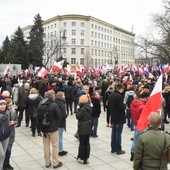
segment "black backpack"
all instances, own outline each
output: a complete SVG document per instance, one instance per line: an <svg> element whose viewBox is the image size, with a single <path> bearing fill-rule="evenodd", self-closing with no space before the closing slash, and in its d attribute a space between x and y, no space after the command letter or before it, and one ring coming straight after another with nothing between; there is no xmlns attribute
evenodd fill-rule
<svg viewBox="0 0 170 170"><path fill-rule="evenodd" d="M126 103L127 107L130 108L130 105L133 100L134 100L134 96L132 95L128 95L128 97Z"/></svg>
<svg viewBox="0 0 170 170"><path fill-rule="evenodd" d="M45 129L44 128L49 126L51 122L50 114L51 108L50 109L50 104L47 104L40 102L39 106L38 104L37 113L37 118L38 124L39 124L41 129Z"/></svg>

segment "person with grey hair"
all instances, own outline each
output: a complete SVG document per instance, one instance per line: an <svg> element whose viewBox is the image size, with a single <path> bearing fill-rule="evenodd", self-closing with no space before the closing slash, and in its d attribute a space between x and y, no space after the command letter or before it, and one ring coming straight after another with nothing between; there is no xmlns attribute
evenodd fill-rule
<svg viewBox="0 0 170 170"><path fill-rule="evenodd" d="M52 90L45 92L44 98L40 103L37 110L38 116L37 114L37 119L40 126L40 128L43 134L43 146L44 150L45 166L47 168L51 166L53 163L53 169L58 168L62 166L62 162L59 161L58 156L58 144L59 146L58 139L58 122L61 118L61 112L59 106L54 102L55 98L55 92ZM48 113L48 117L50 121L50 123L49 124L45 126L42 121L44 118L45 117L41 117L41 113L43 113L44 112ZM50 147L50 143L52 146L52 152L51 152ZM50 153L52 153L52 159L52 161L50 157L51 155ZM44 109L46 110L43 110Z"/></svg>
<svg viewBox="0 0 170 170"><path fill-rule="evenodd" d="M134 170L167 170L167 163L166 152L164 152L170 145L170 136L161 131L159 127L161 123L162 120L161 115L160 115L156 112L151 112L148 119L149 121L149 127L148 131L145 132L140 135L138 141L135 151L134 158L134 164L133 166Z"/></svg>

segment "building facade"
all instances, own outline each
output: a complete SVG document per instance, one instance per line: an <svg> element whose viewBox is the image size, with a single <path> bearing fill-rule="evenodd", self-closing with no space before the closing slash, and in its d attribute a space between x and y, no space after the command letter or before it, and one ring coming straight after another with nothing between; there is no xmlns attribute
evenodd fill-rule
<svg viewBox="0 0 170 170"><path fill-rule="evenodd" d="M44 52L43 62L46 63L49 58L48 65L53 65L53 62L57 60L61 56L65 59L71 64L81 64L87 66L91 66L98 67L104 65L105 63L112 64L135 64L134 45L135 34L96 18L90 16L78 15L63 15L61 16L56 16L47 20L43 21L45 47ZM23 32L26 38L31 28L32 27L28 26L23 28Z"/></svg>

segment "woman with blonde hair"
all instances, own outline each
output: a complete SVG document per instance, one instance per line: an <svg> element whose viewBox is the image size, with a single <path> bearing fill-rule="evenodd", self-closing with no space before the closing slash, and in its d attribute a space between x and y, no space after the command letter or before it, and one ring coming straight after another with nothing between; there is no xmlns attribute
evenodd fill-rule
<svg viewBox="0 0 170 170"><path fill-rule="evenodd" d="M38 137L39 136L41 136L41 134L39 126L37 122L36 115L37 117L37 110L39 103L42 99L42 97L38 94L38 90L35 88L31 88L29 95L27 99L26 105L27 105L26 111L26 115L27 113L31 119L31 126L32 136L35 137L35 132L37 128Z"/></svg>

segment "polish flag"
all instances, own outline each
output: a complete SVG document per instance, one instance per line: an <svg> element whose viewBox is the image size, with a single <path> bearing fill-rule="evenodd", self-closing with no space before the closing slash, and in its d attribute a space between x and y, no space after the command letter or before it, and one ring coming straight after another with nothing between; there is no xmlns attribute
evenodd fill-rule
<svg viewBox="0 0 170 170"><path fill-rule="evenodd" d="M162 104L162 98L161 100L162 94L162 76L161 74L157 81L153 90L146 104L143 109L142 113L139 119L137 126L138 131L141 131L147 128L148 126L148 116L149 116L151 112L157 112L161 110Z"/></svg>
<svg viewBox="0 0 170 170"><path fill-rule="evenodd" d="M58 72L60 72L61 68L62 70L64 60L62 60L58 62L54 62L54 64L52 68L54 68L52 69Z"/></svg>
<svg viewBox="0 0 170 170"><path fill-rule="evenodd" d="M48 73L48 72L43 66L39 72L38 72L37 76L42 78L43 79Z"/></svg>
<svg viewBox="0 0 170 170"><path fill-rule="evenodd" d="M3 73L5 75L9 73L10 73L10 69L8 64L7 66Z"/></svg>

